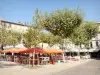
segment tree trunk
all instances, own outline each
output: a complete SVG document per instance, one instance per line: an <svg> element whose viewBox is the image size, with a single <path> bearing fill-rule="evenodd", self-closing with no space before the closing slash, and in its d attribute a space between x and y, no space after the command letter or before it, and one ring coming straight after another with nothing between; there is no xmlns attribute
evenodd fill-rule
<svg viewBox="0 0 100 75"><path fill-rule="evenodd" d="M29 58L29 68L30 66L30 53L29 56L28 60Z"/></svg>
<svg viewBox="0 0 100 75"><path fill-rule="evenodd" d="M42 43L42 49L43 47L43 41Z"/></svg>
<svg viewBox="0 0 100 75"><path fill-rule="evenodd" d="M63 39L62 49L64 53L63 54L63 62L65 62L65 51L64 47L65 41Z"/></svg>
<svg viewBox="0 0 100 75"><path fill-rule="evenodd" d="M35 54L33 52L32 56L33 58L33 63L32 65L33 67L35 62L34 61L35 57L34 56Z"/></svg>
<svg viewBox="0 0 100 75"><path fill-rule="evenodd" d="M0 49L0 50L4 50L3 45L2 43Z"/></svg>
<svg viewBox="0 0 100 75"><path fill-rule="evenodd" d="M80 42L79 46L80 46L78 54L79 58L81 58L80 51L81 48L82 50L81 44Z"/></svg>

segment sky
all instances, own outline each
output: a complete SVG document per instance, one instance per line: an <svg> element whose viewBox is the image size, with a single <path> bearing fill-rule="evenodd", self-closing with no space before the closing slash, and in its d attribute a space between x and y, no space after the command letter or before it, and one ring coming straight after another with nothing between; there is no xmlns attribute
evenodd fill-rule
<svg viewBox="0 0 100 75"><path fill-rule="evenodd" d="M85 15L84 20L90 21L94 21L96 22L100 21L100 0L0 0L0 19L1 19L12 22L18 22L20 21L24 23L25 22L32 22L32 18L34 15L34 13L37 7L40 11L47 12L45 11L49 12L52 12L53 10L67 8L71 9L75 9L79 7L80 8L84 11Z"/></svg>

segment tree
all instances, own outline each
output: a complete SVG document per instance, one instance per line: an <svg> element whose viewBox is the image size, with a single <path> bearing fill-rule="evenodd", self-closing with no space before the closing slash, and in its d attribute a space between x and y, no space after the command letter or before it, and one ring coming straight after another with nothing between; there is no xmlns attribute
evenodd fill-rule
<svg viewBox="0 0 100 75"><path fill-rule="evenodd" d="M19 43L20 43L20 42L22 38L20 33L10 30L5 30L7 29L2 27L2 29L0 29L0 35L1 33L0 38L1 48L3 51L3 46L9 45L13 45L14 46Z"/></svg>
<svg viewBox="0 0 100 75"><path fill-rule="evenodd" d="M39 34L41 35L39 37L41 41L41 43L48 43L50 45L48 46L53 46L55 44L61 44L61 40L62 40L60 36L56 36L50 33L47 33L43 32Z"/></svg>
<svg viewBox="0 0 100 75"><path fill-rule="evenodd" d="M85 32L85 27L84 29L81 25L80 27L76 28L72 34L70 38L72 42L76 45L79 45L85 43L87 40L87 36Z"/></svg>
<svg viewBox="0 0 100 75"><path fill-rule="evenodd" d="M76 28L71 36L71 39L74 44L82 46L80 45L83 44L84 44L87 48L92 38L96 36L98 32L98 25L96 23L90 22L85 22L83 23L82 23L80 27Z"/></svg>
<svg viewBox="0 0 100 75"><path fill-rule="evenodd" d="M84 26L84 27L86 31L87 39L90 40L87 44L86 42L85 45L88 49L89 48L89 44L90 44L92 38L97 36L97 35L99 32L99 28L97 24L98 23L92 22L86 22Z"/></svg>
<svg viewBox="0 0 100 75"><path fill-rule="evenodd" d="M39 25L43 26L44 28L53 34L61 37L64 39L64 38L68 38L73 32L75 28L80 26L80 25L83 20L83 12L80 12L82 11L78 9L74 10L66 9L66 8L62 10L59 9L50 13L47 13L47 12L43 14L42 12L42 14L38 12L39 17L38 20ZM63 56L64 58L64 55Z"/></svg>
<svg viewBox="0 0 100 75"><path fill-rule="evenodd" d="M0 49L3 50L4 50L3 47L4 46L7 35L8 35L6 30L5 30L3 26L0 28L0 47L1 45Z"/></svg>
<svg viewBox="0 0 100 75"><path fill-rule="evenodd" d="M22 38L22 34L18 32L10 30L9 29L8 34L9 34L6 39L6 43L7 45L11 45L15 46L16 44L21 43Z"/></svg>
<svg viewBox="0 0 100 75"><path fill-rule="evenodd" d="M90 40L94 37L96 36L99 31L98 29L99 29L98 25L94 22L86 22L85 21L84 26L86 33L88 39Z"/></svg>
<svg viewBox="0 0 100 75"><path fill-rule="evenodd" d="M33 16L32 23L32 27L39 30L40 32L42 30L42 26L40 25L39 24L39 19L40 17L38 9L36 9L35 12L35 16Z"/></svg>
<svg viewBox="0 0 100 75"><path fill-rule="evenodd" d="M86 48L89 49L89 44L92 38L96 36L98 32L98 25L96 23L90 22L86 22L82 23L79 27L75 29L70 38L72 42L76 45L79 45L81 49L81 46L82 44L85 45ZM80 56L80 51L79 49L78 55Z"/></svg>
<svg viewBox="0 0 100 75"><path fill-rule="evenodd" d="M36 28L35 30L32 26L32 28L29 28L27 32L27 33L24 34L25 43L24 41L24 43L26 47L31 48L33 46L37 47L35 46L40 42L39 39L39 32Z"/></svg>
<svg viewBox="0 0 100 75"><path fill-rule="evenodd" d="M73 34L73 30L77 27L80 26L81 23L83 19L83 15L80 9L73 10L67 9L66 8L62 10L59 9L50 13L46 13L44 14L38 13L39 17L38 19L38 23L42 26L47 30L54 34L55 35L62 36L60 37L66 38L70 36L71 34L72 32Z"/></svg>

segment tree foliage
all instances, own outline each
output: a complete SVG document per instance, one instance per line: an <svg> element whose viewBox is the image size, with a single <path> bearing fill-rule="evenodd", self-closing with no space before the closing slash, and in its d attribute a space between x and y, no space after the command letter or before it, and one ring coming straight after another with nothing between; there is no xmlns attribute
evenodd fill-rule
<svg viewBox="0 0 100 75"><path fill-rule="evenodd" d="M36 9L35 12L35 16L33 16L32 21L32 27L39 30L42 30L42 26L40 25L39 24L39 18L40 18L38 9Z"/></svg>
<svg viewBox="0 0 100 75"><path fill-rule="evenodd" d="M7 32L8 35L6 39L6 44L11 45L15 45L21 43L22 38L22 34L18 32L10 30L10 31Z"/></svg>
<svg viewBox="0 0 100 75"><path fill-rule="evenodd" d="M55 44L60 44L62 40L63 39L59 36L56 36L50 33L46 33L42 32L42 34L41 32L39 37L42 43L47 43L51 46Z"/></svg>
<svg viewBox="0 0 100 75"><path fill-rule="evenodd" d="M13 45L14 46L19 43L21 42L22 36L21 38L22 34L19 33L11 30L6 30L6 29L2 27L0 30L0 35L1 33L0 38L0 43L2 47L3 50L3 46L9 45Z"/></svg>
<svg viewBox="0 0 100 75"><path fill-rule="evenodd" d="M79 45L83 44L87 46L88 46L90 41L91 41L91 39L97 35L98 31L98 25L95 23L89 22L85 22L81 24L80 27L76 28L72 34L71 37L72 42L74 42L74 44Z"/></svg>
<svg viewBox="0 0 100 75"><path fill-rule="evenodd" d="M40 41L39 37L39 33L40 33L36 28L35 30L32 26L32 28L29 28L28 30L24 35L25 42L24 43L26 47L30 48L37 45Z"/></svg>
<svg viewBox="0 0 100 75"><path fill-rule="evenodd" d="M70 33L73 33L73 31L76 27L80 26L81 23L83 19L83 11L82 13L80 9L72 10L66 8L62 10L59 9L50 13L45 12L44 14L42 13L43 14L39 13L38 12L39 18L38 19L38 23L44 27L45 29L49 31L55 35L57 35L63 37L68 37L72 34Z"/></svg>
<svg viewBox="0 0 100 75"><path fill-rule="evenodd" d="M99 31L98 32L99 28L98 25L96 23L92 22L85 22L84 24L84 28L86 32L87 38L90 40L94 37L96 36Z"/></svg>
<svg viewBox="0 0 100 75"><path fill-rule="evenodd" d="M71 37L72 42L74 42L74 44L79 45L85 43L87 40L87 36L85 32L83 31L85 31L83 27L79 26L81 27L76 28L72 34Z"/></svg>

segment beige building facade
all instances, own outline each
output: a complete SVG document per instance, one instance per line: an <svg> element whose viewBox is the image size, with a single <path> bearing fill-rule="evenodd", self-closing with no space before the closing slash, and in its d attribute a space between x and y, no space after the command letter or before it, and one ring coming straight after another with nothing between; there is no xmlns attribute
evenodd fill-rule
<svg viewBox="0 0 100 75"><path fill-rule="evenodd" d="M4 28L4 29L16 31L21 33L25 33L27 31L29 26L27 25L25 25L21 23L7 22L9 21L0 20L0 28Z"/></svg>

